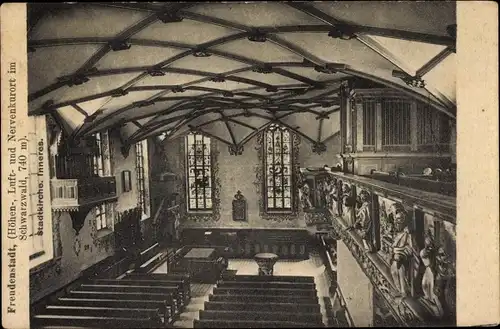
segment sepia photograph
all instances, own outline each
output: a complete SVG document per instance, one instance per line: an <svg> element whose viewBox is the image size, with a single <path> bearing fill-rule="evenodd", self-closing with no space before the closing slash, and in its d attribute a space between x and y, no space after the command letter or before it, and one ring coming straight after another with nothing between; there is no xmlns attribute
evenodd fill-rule
<svg viewBox="0 0 500 329"><path fill-rule="evenodd" d="M3 276L5 312L14 314L20 302L17 289L25 289L30 328L253 328L458 326L457 283L460 277L457 267L459 217L457 213L457 136L458 107L457 96L457 2L453 1L301 1L293 2L116 2L28 3L23 6L25 38L18 48L26 51L25 65L2 61L2 126L8 129L2 137L2 160L13 167L2 172L8 212L1 215L7 229L2 238L4 265L12 267ZM21 247L27 254L26 262L16 264ZM24 68L27 85L15 85ZM28 106L22 120L20 104L24 97Z"/></svg>

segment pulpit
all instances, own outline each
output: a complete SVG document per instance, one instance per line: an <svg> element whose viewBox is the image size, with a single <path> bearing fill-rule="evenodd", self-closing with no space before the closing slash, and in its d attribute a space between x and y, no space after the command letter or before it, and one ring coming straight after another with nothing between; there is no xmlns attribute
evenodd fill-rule
<svg viewBox="0 0 500 329"><path fill-rule="evenodd" d="M259 268L258 273L259 275L264 276L272 276L273 274L273 270L274 266L278 259L278 255L271 253L259 253L254 256L254 258L257 263Z"/></svg>

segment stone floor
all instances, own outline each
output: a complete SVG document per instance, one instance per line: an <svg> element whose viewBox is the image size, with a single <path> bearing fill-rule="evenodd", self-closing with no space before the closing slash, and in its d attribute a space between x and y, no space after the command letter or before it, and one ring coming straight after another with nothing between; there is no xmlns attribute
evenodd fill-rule
<svg viewBox="0 0 500 329"><path fill-rule="evenodd" d="M323 317L323 322L328 326L331 322L331 305L325 304L330 302L329 287L325 272L325 268L319 256L311 252L309 260L278 260L274 267L274 275L288 275L313 276L315 280L318 297ZM199 319L199 310L203 309L205 301L208 301L208 296L213 290L216 284L197 284L195 283L191 285L192 298L189 304L178 320L174 323L174 327L179 328L193 328L193 319ZM253 259L229 259L228 269L236 270L238 275L256 275L258 272L258 267L256 263ZM158 267L155 273L167 273L166 264Z"/></svg>

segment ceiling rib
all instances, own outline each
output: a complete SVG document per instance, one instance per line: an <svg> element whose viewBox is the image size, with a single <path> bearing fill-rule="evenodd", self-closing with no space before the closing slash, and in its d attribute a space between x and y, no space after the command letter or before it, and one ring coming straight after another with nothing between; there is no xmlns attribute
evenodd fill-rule
<svg viewBox="0 0 500 329"><path fill-rule="evenodd" d="M416 75L416 76L421 77L428 73L429 72L440 63L450 55L455 52L454 51L452 47L447 47L444 49L434 57L425 64L419 69L417 70Z"/></svg>
<svg viewBox="0 0 500 329"><path fill-rule="evenodd" d="M367 26L357 25L344 22L336 19L333 21L331 16L316 8L309 4L294 2L286 2L287 5L293 8L303 12L329 25L338 25L343 27L355 34L367 34L402 39L439 45L451 46L455 45L455 39L448 36L435 35L402 30Z"/></svg>

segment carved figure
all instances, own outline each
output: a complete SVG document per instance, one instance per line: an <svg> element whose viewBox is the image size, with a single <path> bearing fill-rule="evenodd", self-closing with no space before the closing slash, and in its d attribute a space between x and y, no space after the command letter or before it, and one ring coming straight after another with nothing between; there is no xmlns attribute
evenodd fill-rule
<svg viewBox="0 0 500 329"><path fill-rule="evenodd" d="M442 305L436 293L435 285L436 281L436 278L434 270L435 266L433 259L435 256L437 249L431 234L428 232L425 238L425 246L420 252L420 257L425 267L425 271L422 280L422 287L424 295L421 299L424 304L429 310L432 314L438 317L442 316L444 312L443 311Z"/></svg>
<svg viewBox="0 0 500 329"><path fill-rule="evenodd" d="M403 296L407 296L410 291L409 283L407 279L407 273L411 258L414 253L412 238L409 232L407 220L407 213L401 204L397 203L392 206L394 221L395 234L392 246L391 265L391 274L395 285L399 292Z"/></svg>
<svg viewBox="0 0 500 329"><path fill-rule="evenodd" d="M351 213L352 206L354 206L351 195L351 189L349 185L345 184L344 184L342 188L341 199L342 197L342 215L347 222L347 223L350 226L355 224L352 222Z"/></svg>
<svg viewBox="0 0 500 329"><path fill-rule="evenodd" d="M359 194L361 205L356 214L356 221L353 228L360 230L361 236L365 250L368 252L374 252L374 233L372 216L371 209L370 195L367 191L363 190Z"/></svg>
<svg viewBox="0 0 500 329"><path fill-rule="evenodd" d="M304 182L302 187L300 191L301 191L301 200L304 211L305 210L312 208L312 204L310 200L310 188L306 181Z"/></svg>

